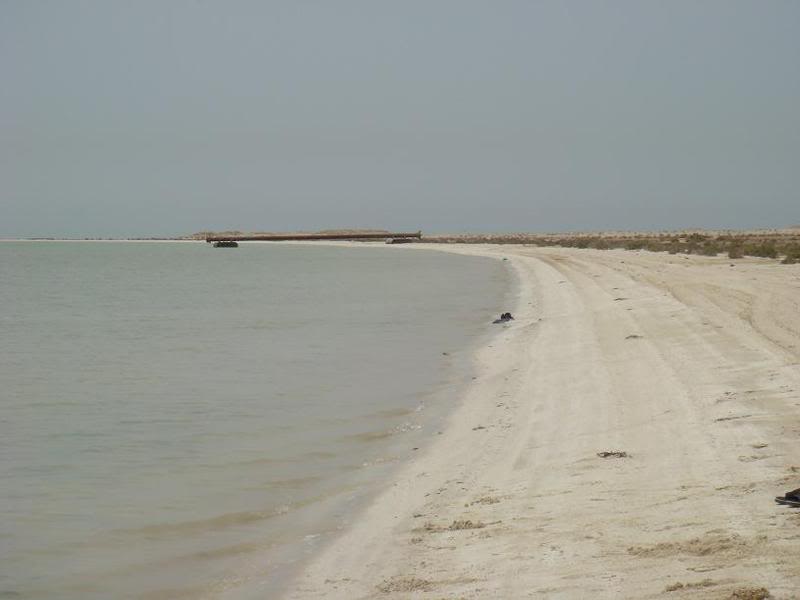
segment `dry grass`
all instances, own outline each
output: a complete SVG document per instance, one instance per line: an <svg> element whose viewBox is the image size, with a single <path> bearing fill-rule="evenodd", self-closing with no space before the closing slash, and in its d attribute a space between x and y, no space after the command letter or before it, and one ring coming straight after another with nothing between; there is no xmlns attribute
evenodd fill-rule
<svg viewBox="0 0 800 600"><path fill-rule="evenodd" d="M698 582L683 583L679 582L669 585L665 588L665 592L670 592L680 590L703 588L709 587L717 585L717 583L710 579L705 579Z"/></svg>
<svg viewBox="0 0 800 600"><path fill-rule="evenodd" d="M434 583L428 580L415 577L395 577L386 580L377 586L378 590L383 593L426 591L431 591L434 587Z"/></svg>
<svg viewBox="0 0 800 600"><path fill-rule="evenodd" d="M733 591L730 597L730 600L763 600L771 598L771 594L766 588L762 587L754 588L756 587L742 587L744 588L739 588Z"/></svg>
<svg viewBox="0 0 800 600"><path fill-rule="evenodd" d="M430 243L478 243L501 244L525 244L539 246L554 246L605 250L612 249L643 250L676 254L693 254L709 256L725 255L732 260L749 256L775 259L783 257L783 264L800 263L800 227L780 230L726 231L631 232L576 233L570 234L521 234L443 235L424 237L422 241Z"/></svg>
<svg viewBox="0 0 800 600"><path fill-rule="evenodd" d="M501 499L495 496L484 496L473 501L464 506L470 506L478 504L486 505L490 505L500 503Z"/></svg>
<svg viewBox="0 0 800 600"><path fill-rule="evenodd" d="M421 531L432 533L436 532L469 530L486 528L487 524L479 521L463 520L454 520L450 525L444 526L436 524L428 521L421 529Z"/></svg>
<svg viewBox="0 0 800 600"><path fill-rule="evenodd" d="M451 524L447 529L451 531L465 530L474 529L478 529L483 528L487 525L479 521L474 522L470 520L454 520Z"/></svg>
<svg viewBox="0 0 800 600"><path fill-rule="evenodd" d="M635 546L628 548L628 553L634 556L649 558L660 558L679 555L706 556L722 554L737 557L746 556L756 553L766 541L766 536L761 536L751 539L744 538L736 534L728 535L717 533L710 533L700 538L695 538L683 541L663 542L646 546Z"/></svg>

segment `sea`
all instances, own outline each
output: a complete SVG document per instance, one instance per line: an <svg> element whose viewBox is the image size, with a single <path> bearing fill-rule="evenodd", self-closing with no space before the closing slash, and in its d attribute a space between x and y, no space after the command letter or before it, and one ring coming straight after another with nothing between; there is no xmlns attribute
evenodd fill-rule
<svg viewBox="0 0 800 600"><path fill-rule="evenodd" d="M118 242L21 241L0 243L0 599L71 599L276 598L307 561L358 516L358 510L391 481L392 473L435 437L471 376L470 353L493 333L492 322L509 298L512 277L503 261L372 243L361 247L303 244L242 243L239 248L215 248L199 242Z"/></svg>

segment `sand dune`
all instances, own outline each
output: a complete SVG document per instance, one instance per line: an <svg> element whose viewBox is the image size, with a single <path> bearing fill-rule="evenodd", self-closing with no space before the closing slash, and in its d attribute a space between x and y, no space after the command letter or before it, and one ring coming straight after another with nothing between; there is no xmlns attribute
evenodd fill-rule
<svg viewBox="0 0 800 600"><path fill-rule="evenodd" d="M288 598L760 598L768 589L776 599L800 595L800 512L774 504L773 496L800 486L800 267L759 259L737 260L640 252L485 246L436 246L445 251L508 257L520 278L515 318L477 357L477 379L459 403L442 435L403 469L394 483L300 576Z"/></svg>

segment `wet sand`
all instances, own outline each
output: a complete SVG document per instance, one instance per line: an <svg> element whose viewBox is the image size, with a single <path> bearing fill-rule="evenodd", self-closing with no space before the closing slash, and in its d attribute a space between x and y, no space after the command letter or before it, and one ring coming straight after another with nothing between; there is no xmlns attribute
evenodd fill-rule
<svg viewBox="0 0 800 600"><path fill-rule="evenodd" d="M508 258L520 279L513 323L497 326L500 334L476 355L476 377L440 435L398 474L395 480L337 540L312 561L287 596L294 600L314 598L761 598L766 589L776 598L793 598L800 589L800 510L777 506L772 498L800 485L800 265L782 265L773 260L672 255L661 253L498 246L452 246L431 246L438 250ZM605 452L624 452L623 457L597 455Z"/></svg>

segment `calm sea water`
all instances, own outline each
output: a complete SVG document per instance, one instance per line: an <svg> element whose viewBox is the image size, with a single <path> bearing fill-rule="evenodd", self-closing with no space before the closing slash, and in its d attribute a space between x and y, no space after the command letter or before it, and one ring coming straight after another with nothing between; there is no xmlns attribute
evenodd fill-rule
<svg viewBox="0 0 800 600"><path fill-rule="evenodd" d="M193 243L0 242L0 597L85 599L124 598L270 597L296 565L347 522L361 499L380 487L392 468L435 432L437 421L455 401L453 388L467 377L464 349L490 330L486 323L499 312L509 284L507 271L498 261L387 247L358 248L255 244L221 250Z"/></svg>

